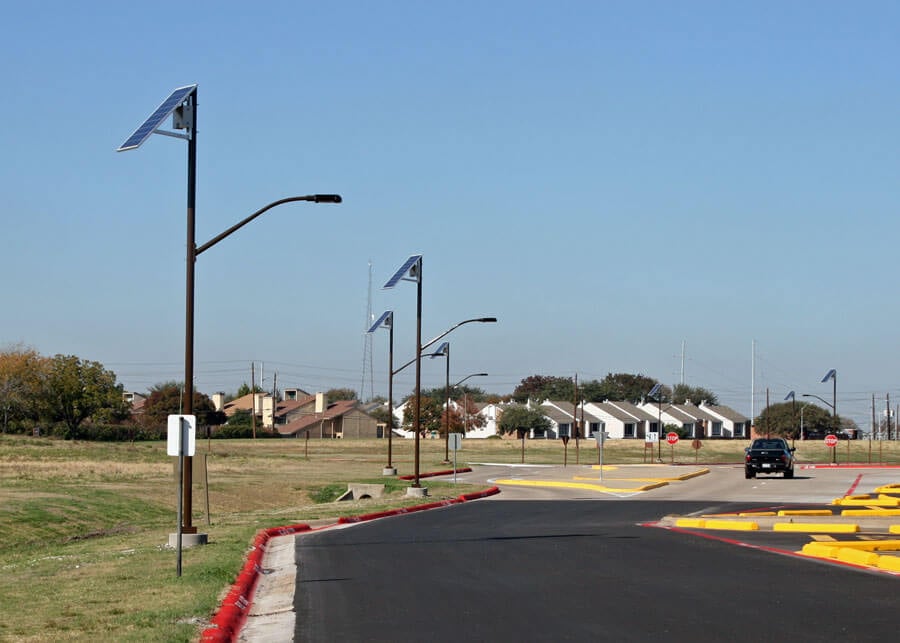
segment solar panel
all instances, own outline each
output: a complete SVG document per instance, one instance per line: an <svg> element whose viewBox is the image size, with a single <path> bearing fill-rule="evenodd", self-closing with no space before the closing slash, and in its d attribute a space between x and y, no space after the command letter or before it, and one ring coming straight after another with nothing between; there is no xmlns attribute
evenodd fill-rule
<svg viewBox="0 0 900 643"><path fill-rule="evenodd" d="M439 357L448 355L449 349L449 342L443 342L436 350L435 352L430 354L431 358Z"/></svg>
<svg viewBox="0 0 900 643"><path fill-rule="evenodd" d="M389 328L392 326L392 319L393 311L389 310L383 313L371 326L366 333L372 333L383 325Z"/></svg>
<svg viewBox="0 0 900 643"><path fill-rule="evenodd" d="M659 383L658 383L653 386L651 390L648 394L648 397L656 398L660 390L661 386Z"/></svg>
<svg viewBox="0 0 900 643"><path fill-rule="evenodd" d="M783 401L791 400L795 400L795 391L790 391L786 396Z"/></svg>
<svg viewBox="0 0 900 643"><path fill-rule="evenodd" d="M421 262L422 255L412 255L388 281L383 287L383 289L388 289L392 288L409 273L411 277L415 277L416 282L418 279L418 270L414 276L412 273L412 268Z"/></svg>
<svg viewBox="0 0 900 643"><path fill-rule="evenodd" d="M145 121L140 127L135 130L116 151L124 151L138 148L188 96L195 91L197 84L176 88L172 93Z"/></svg>
<svg viewBox="0 0 900 643"><path fill-rule="evenodd" d="M823 383L827 381L836 377L836 369L832 369L828 371L828 372L822 380Z"/></svg>

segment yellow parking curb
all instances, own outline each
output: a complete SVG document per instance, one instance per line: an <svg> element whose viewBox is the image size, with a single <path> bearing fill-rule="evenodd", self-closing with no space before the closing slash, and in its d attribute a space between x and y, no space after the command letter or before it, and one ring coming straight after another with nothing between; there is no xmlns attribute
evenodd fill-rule
<svg viewBox="0 0 900 643"><path fill-rule="evenodd" d="M723 520L707 519L705 525L705 529L737 530L750 531L754 531L759 529L758 523L750 521L735 521Z"/></svg>
<svg viewBox="0 0 900 643"><path fill-rule="evenodd" d="M900 509L893 509L876 508L872 509L845 509L841 511L841 516L869 516L873 517L882 516L900 516Z"/></svg>
<svg viewBox="0 0 900 643"><path fill-rule="evenodd" d="M812 557L835 560L852 564L881 569L888 571L900 571L900 557L876 554L875 551L900 551L900 541L894 541L857 541L826 544L817 542L809 543L802 548L801 553Z"/></svg>
<svg viewBox="0 0 900 643"><path fill-rule="evenodd" d="M850 506L894 507L900 507L900 499L896 498L883 496L876 499L867 496L863 498L857 497L849 497L834 499L831 504L835 505Z"/></svg>
<svg viewBox="0 0 900 643"><path fill-rule="evenodd" d="M773 531L793 532L836 533L857 533L859 530L859 526L855 524L835 524L813 523L792 523L775 523L773 526Z"/></svg>
<svg viewBox="0 0 900 643"><path fill-rule="evenodd" d="M811 516L829 516L833 515L831 510L779 510L777 513L778 516L800 516L804 515Z"/></svg>
<svg viewBox="0 0 900 643"><path fill-rule="evenodd" d="M639 492L665 486L667 482L659 482L659 483L630 488L618 488L592 484L574 482L570 482L546 480L528 480L506 479L493 480L495 484L502 485L535 487L552 488L568 488L607 492Z"/></svg>

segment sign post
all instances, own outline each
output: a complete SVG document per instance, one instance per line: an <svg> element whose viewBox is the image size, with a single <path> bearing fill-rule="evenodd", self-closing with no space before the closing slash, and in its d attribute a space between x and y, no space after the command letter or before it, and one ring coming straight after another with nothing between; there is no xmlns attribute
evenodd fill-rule
<svg viewBox="0 0 900 643"><path fill-rule="evenodd" d="M196 438L196 417L192 415L169 415L167 419L167 455L178 457L177 474L177 520L176 543L177 554L176 573L179 578L182 574L182 543L183 485L184 457L191 457L195 454Z"/></svg>
<svg viewBox="0 0 900 643"><path fill-rule="evenodd" d="M598 448L598 462L600 474L600 481L603 482L603 453L605 440L608 436L606 432L601 430L594 433L594 436L597 442Z"/></svg>
<svg viewBox="0 0 900 643"><path fill-rule="evenodd" d="M670 445L671 458L670 460L671 464L674 464L674 446L679 442L679 436L675 431L667 433L666 438L667 443Z"/></svg>
<svg viewBox="0 0 900 643"><path fill-rule="evenodd" d="M462 443L462 433L448 433L448 447L453 453L453 479L454 485L457 481L456 475L457 463L457 451L461 449Z"/></svg>
<svg viewBox="0 0 900 643"><path fill-rule="evenodd" d="M830 448L832 452L831 457L832 464L836 464L836 449L838 442L838 437L834 434L827 434L824 440L826 447Z"/></svg>
<svg viewBox="0 0 900 643"><path fill-rule="evenodd" d="M658 446L659 440L659 433L655 431L651 431L646 433L645 443L644 458L646 462L646 455L648 448L650 451L650 456L651 462L653 453L654 443Z"/></svg>

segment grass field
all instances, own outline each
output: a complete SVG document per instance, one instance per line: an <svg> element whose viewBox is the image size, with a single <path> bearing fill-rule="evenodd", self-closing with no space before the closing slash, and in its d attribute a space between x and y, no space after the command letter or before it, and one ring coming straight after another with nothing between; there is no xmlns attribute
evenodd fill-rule
<svg viewBox="0 0 900 643"><path fill-rule="evenodd" d="M78 442L4 435L0 437L0 631L1 641L195 641L234 578L255 533L264 528L363 513L420 502L405 496L406 482L381 476L387 453L385 440L227 440L198 443L196 461L207 460L209 516L206 512L207 485L195 484L193 523L209 535L209 545L184 550L182 577L176 577L176 553L165 545L176 528L175 458L168 457L163 442L125 444ZM655 461L658 452L664 462L740 463L746 441L705 441L696 451L688 441L647 451L641 441L607 441L603 463L619 464ZM515 440L466 440L457 456L459 467L476 462L521 462L522 442ZM837 461L900 463L900 442L841 442L837 449ZM565 452L561 442L539 440L525 442L525 463L562 464ZM387 496L377 500L333 503L349 482L387 483ZM446 469L443 440L422 439L420 472ZM581 440L577 451L573 440L567 447L567 463L593 464L599 455L594 440ZM394 463L401 475L413 472L413 440L393 440ZM431 499L450 498L477 488L422 479ZM797 443L800 462L830 462L831 452L820 442Z"/></svg>

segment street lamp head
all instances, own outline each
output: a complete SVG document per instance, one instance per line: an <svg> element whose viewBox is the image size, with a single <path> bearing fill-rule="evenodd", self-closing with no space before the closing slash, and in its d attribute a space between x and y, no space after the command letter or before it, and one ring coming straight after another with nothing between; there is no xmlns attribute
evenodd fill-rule
<svg viewBox="0 0 900 643"><path fill-rule="evenodd" d="M449 351L449 342L443 342L433 353L429 354L429 358L443 357L448 355Z"/></svg>
<svg viewBox="0 0 900 643"><path fill-rule="evenodd" d="M382 327L390 329L392 328L393 320L393 310L388 310L383 313L371 326L367 331L367 333L371 333Z"/></svg>
<svg viewBox="0 0 900 643"><path fill-rule="evenodd" d="M315 203L331 203L338 204L342 202L342 196L335 194L317 194L311 195L306 199Z"/></svg>
<svg viewBox="0 0 900 643"><path fill-rule="evenodd" d="M482 318L479 318L473 321L475 321L485 323L494 323L498 321L496 317L486 317Z"/></svg>

